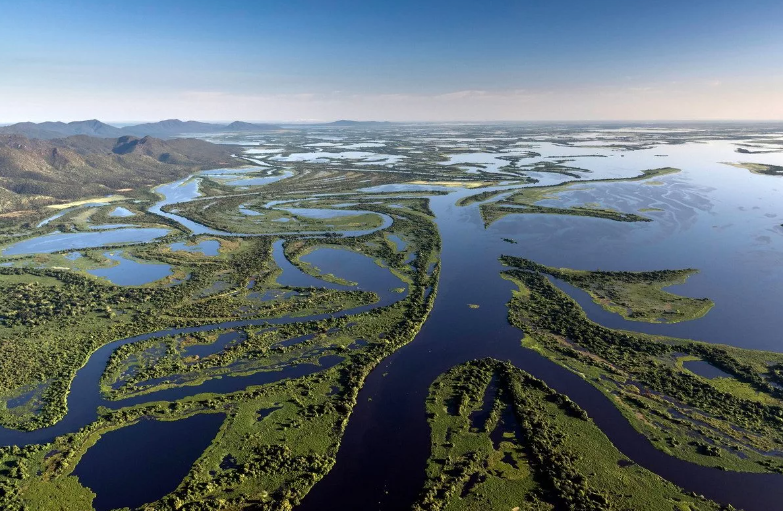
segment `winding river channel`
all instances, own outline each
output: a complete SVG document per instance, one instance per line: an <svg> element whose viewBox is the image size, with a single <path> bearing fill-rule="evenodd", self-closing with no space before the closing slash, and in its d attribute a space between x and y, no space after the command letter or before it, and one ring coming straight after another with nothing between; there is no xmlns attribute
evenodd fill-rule
<svg viewBox="0 0 783 511"><path fill-rule="evenodd" d="M514 285L501 278L500 254L526 257L548 264L619 269L651 269L691 266L699 268L710 278L695 277L675 292L716 298L716 309L703 319L677 325L650 325L627 321L598 307L581 292L562 284L561 288L578 300L591 319L610 327L730 343L748 333L727 310L721 298L737 290L735 276L721 292L712 279L727 265L698 259L676 247L681 236L703 234L700 228L689 229L707 215L719 226L721 211L714 205L688 199L688 192L698 198L709 186L691 177L668 177L665 185L650 191L667 211L655 218L660 227L625 225L589 218L556 218L540 215L513 215L485 227L477 204L461 208L454 203L477 192L463 189L430 198L442 240L440 279L434 308L419 334L372 371L360 392L332 471L310 491L299 508L304 510L341 509L408 509L424 484L424 470L430 447L430 433L425 414L425 402L430 384L452 366L484 356L509 361L567 395L586 411L617 448L634 462L689 491L748 510L775 509L783 502L783 475L728 472L696 465L664 454L637 432L606 397L578 376L520 345L522 332L507 323L507 305ZM60 435L73 432L97 419L98 407L119 408L146 402L173 400L206 392L224 393L320 371L342 361L338 356L322 357L318 364L299 364L244 376L223 376L198 385L173 388L111 402L100 394L99 381L110 355L121 345L156 337L254 325L281 324L316 320L337 315L326 314L304 317L235 321L189 328L164 330L112 342L97 350L72 381L67 415L54 426L30 432L0 428L0 445L45 443ZM278 281L283 286L358 289L376 292L380 298L378 303L340 312L340 317L391 304L407 296L391 289L406 286L387 269L341 254L320 249L305 257L324 271L358 283L355 288L332 284L304 273L285 258L282 239L273 245L274 262L284 270ZM198 178L190 178L157 188L167 198L150 210L182 224L196 234L240 234L215 231L161 208L169 204L198 199ZM635 258L627 252L607 253L620 238L637 237L642 251L646 240L662 240L661 230L667 230L668 241L655 251ZM771 328L752 325L754 336L743 347L776 349ZM123 494L121 478L105 478L93 487L97 494ZM633 184L613 184L616 197L633 200ZM99 509L130 505L120 497L95 502ZM171 426L174 435L195 427L197 422L180 421ZM110 464L117 451L107 450L103 459L89 461L94 471L102 463ZM568 250L590 237L604 248ZM746 278L759 269L751 264L739 277ZM388 228L393 220L386 215L380 229ZM518 244L507 244L502 237L514 237ZM368 231L343 232L353 237ZM781 273L776 270L771 277L777 283ZM727 238L728 245L740 242Z"/></svg>

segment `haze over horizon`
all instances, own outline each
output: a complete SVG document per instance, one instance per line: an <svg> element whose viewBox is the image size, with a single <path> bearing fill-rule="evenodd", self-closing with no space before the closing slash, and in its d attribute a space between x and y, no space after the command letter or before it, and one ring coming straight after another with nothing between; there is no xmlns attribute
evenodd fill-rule
<svg viewBox="0 0 783 511"><path fill-rule="evenodd" d="M0 47L0 123L80 120L94 118L107 122L177 118L217 122L233 119L273 122L319 122L340 119L407 121L655 120L783 120L783 71L771 64L783 51L777 19L783 19L783 3L764 0L738 5L726 1L662 2L640 5L610 0L599 2L499 2L479 7L475 2L397 2L392 5L353 1L323 2L169 2L142 0L133 3L37 0L4 5L0 28L9 44Z"/></svg>

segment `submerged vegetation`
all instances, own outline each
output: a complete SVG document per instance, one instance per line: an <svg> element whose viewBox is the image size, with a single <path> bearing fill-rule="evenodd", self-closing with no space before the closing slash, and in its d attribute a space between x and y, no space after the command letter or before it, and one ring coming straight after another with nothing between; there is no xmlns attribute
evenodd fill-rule
<svg viewBox="0 0 783 511"><path fill-rule="evenodd" d="M565 193L586 189L576 186L582 184L578 179L559 184L547 186L534 186L522 188L499 201L481 204L480 210L486 226L490 225L497 220L511 214L548 214L591 217L611 220L621 222L649 222L653 219L635 213L623 212L593 204L574 205L566 207L560 207L538 204L544 201L560 200ZM585 184L628 182L647 180L679 172L679 169L663 168L644 170L641 175L627 178L612 178L591 180Z"/></svg>

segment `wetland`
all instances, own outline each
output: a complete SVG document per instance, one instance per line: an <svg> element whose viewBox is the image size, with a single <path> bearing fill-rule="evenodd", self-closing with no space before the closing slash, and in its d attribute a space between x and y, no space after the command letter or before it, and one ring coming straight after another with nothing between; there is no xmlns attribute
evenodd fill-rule
<svg viewBox="0 0 783 511"><path fill-rule="evenodd" d="M413 125L373 127L298 127L263 133L211 133L209 141L241 146L230 165L131 190L109 199L43 206L29 218L0 218L0 506L4 509L270 509L724 509L773 510L783 496L783 319L777 309L783 297L783 182L778 174L783 155L772 147L762 155L737 150L783 131L777 125L660 127L549 125Z"/></svg>

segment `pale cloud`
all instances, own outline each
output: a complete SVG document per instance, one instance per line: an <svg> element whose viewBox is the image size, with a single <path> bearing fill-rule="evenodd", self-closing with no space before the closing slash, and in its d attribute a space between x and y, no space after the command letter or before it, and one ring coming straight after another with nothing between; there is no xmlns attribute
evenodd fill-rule
<svg viewBox="0 0 783 511"><path fill-rule="evenodd" d="M467 98L471 98L484 97L488 95L487 91L483 90L462 90L438 95L434 96L434 99L443 100L461 100Z"/></svg>

